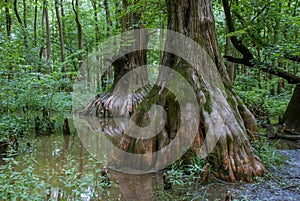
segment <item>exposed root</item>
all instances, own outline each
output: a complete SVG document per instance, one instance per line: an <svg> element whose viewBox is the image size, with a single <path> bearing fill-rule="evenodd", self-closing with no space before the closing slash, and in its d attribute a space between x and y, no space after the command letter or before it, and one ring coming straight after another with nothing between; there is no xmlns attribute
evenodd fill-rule
<svg viewBox="0 0 300 201"><path fill-rule="evenodd" d="M80 112L80 115L85 115L96 116L102 118L108 118L112 117L112 113L113 114L119 117L122 117L126 115L126 111L128 111L130 115L131 115L150 90L150 86L147 86L142 88L138 91L136 93L130 94L126 97L122 96L120 96L110 93L110 92L97 95L96 97L91 99L87 104L85 108Z"/></svg>
<svg viewBox="0 0 300 201"><path fill-rule="evenodd" d="M218 164L214 164L217 172L216 176L221 179L227 181L231 182L242 181L249 182L253 182L253 178L256 176L262 176L266 171L265 167L259 159L254 153L248 141L242 140L238 137L232 136L227 135L226 138L222 137L216 147L215 154L216 152L216 157Z"/></svg>

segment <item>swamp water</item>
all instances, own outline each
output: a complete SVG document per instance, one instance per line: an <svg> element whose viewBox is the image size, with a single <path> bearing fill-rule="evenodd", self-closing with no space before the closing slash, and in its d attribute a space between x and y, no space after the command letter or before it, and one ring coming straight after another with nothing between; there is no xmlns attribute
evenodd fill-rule
<svg viewBox="0 0 300 201"><path fill-rule="evenodd" d="M50 136L40 136L33 140L31 152L31 158L26 157L26 153L17 155L16 160L19 163L14 167L21 173L27 160L31 160L34 175L38 175L51 185L46 194L44 199L57 200L138 200L152 200L152 194L162 180L162 173L138 175L133 175L122 173L109 169L108 172L109 182L105 181L101 175L104 165L96 161L85 148L77 135L65 136L61 134L54 134Z"/></svg>
<svg viewBox="0 0 300 201"><path fill-rule="evenodd" d="M110 181L105 180L101 175L104 164L97 162L85 148L77 134L73 134L68 136L61 134L54 134L50 136L41 136L31 140L32 146L15 158L18 162L13 169L20 173L19 178L27 179L25 178L34 179L26 174L32 174L39 177L39 185L46 183L48 184L47 188L44 187L44 192L39 192L44 195L44 200L82 200L86 201L95 200L124 200L129 201L174 200L192 200L203 201L208 200L219 201L223 201L227 190L231 190L234 200L296 200L300 200L300 151L299 147L283 147L289 150L280 150L280 153L287 159L287 165L280 167L274 167L270 169L271 176L264 178L258 178L253 184L237 183L233 184L218 181L214 181L206 185L193 184L189 186L183 186L173 185L173 189L168 191L164 191L162 185L162 172L138 175L132 175L119 172L109 169L109 175ZM32 191L37 192L40 187L33 184ZM26 167L30 166L32 171L21 171ZM0 200L9 200L4 198L0 198ZM30 151L30 157L27 156Z"/></svg>

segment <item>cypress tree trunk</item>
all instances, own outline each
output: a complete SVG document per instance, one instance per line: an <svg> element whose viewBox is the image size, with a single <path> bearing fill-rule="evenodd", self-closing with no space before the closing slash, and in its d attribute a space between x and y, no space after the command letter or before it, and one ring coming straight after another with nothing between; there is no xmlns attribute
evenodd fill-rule
<svg viewBox="0 0 300 201"><path fill-rule="evenodd" d="M255 119L233 90L222 60L217 43L214 19L210 0L183 0L179 1L171 0L167 0L168 18L168 29L183 34L198 43L207 53L216 66L209 65L209 59L203 59L201 64L197 65L197 58L190 58L191 61L195 61L196 65L192 65L175 55L170 53L165 53L162 64L175 70L181 74L189 83L197 96L201 109L198 133L193 145L194 150L202 157L208 156L208 159L216 172L216 176L222 179L233 182L241 180L251 182L253 177L262 175L265 171L264 166L260 160L255 154L249 142L249 137L246 130L256 131L256 126ZM165 109L167 118L164 128L159 135L148 139L136 139L124 134L117 147L129 153L140 154L146 154L149 165L155 161L153 153L161 149L172 141L177 131L186 132L190 129L179 127L181 119L180 113L179 102L175 98L173 94L160 85L160 87L154 87L140 104L133 117L136 124L142 126L149 124L149 120L146 114L150 104L160 105ZM188 41L183 45L179 46L174 39L167 35L166 44L166 52L176 49L181 49L186 52L193 51ZM203 141L209 136L217 136L219 139L213 150L207 150L211 147ZM119 159L118 163L122 165L129 163L127 158ZM159 76L157 82L160 83L164 82L165 77ZM193 56L193 52L185 54ZM195 117L191 117L190 119L191 123ZM138 162L136 166L138 169Z"/></svg>
<svg viewBox="0 0 300 201"><path fill-rule="evenodd" d="M289 133L292 134L298 134L299 136L300 130L300 120L298 112L300 111L300 105L299 101L300 95L300 85L296 85L291 99L286 110L283 119L284 124L285 122L285 129L284 131Z"/></svg>
<svg viewBox="0 0 300 201"><path fill-rule="evenodd" d="M156 171L167 166L169 161L174 161L186 151L186 142L191 146L193 151L199 154L202 158L206 157L219 178L233 182L241 180L251 182L254 176L260 176L266 171L264 166L260 160L255 154L248 139L253 137L246 132L253 133L257 128L254 117L236 94L224 66L217 42L211 3L209 0L166 0L168 16L168 29L179 33L181 37L174 38L171 31L167 32L164 55L161 64L170 68L161 67L156 84L145 97L131 116L131 120L135 125L134 136L129 132L130 126L124 129L119 126L116 131L108 128L107 132L112 138L108 137L114 146L107 151L114 152L109 162L112 167L122 171L136 173ZM130 70L145 64L145 50L139 50L124 55L114 62L116 83ZM98 105L107 108L119 107L124 108L133 104L123 100L128 96L122 97L123 90L119 90L118 85L114 84L116 94L123 98L115 98L110 95L101 95L95 99L84 109L83 114L92 114L94 110L98 111ZM130 44L132 46L139 46L143 40L139 36L143 36L142 32L135 32L137 41ZM176 75L165 69L171 69L179 73L184 79L180 80ZM132 79L141 84L140 80L144 80L144 73L140 73L138 79ZM100 129L96 118L95 123L87 123L94 128ZM196 107L190 99L194 98L200 107ZM191 89L195 97L188 97ZM128 46L124 45L120 49L125 51ZM198 55L198 46L203 47ZM186 81L189 87L182 87ZM162 110L151 110L155 107ZM156 127L151 127L154 121Z"/></svg>
<svg viewBox="0 0 300 201"><path fill-rule="evenodd" d="M119 53L120 57L116 58L112 58L115 60L111 64L114 69L113 79L113 83L111 87L108 91L103 93L96 97L92 98L85 108L81 112L81 114L86 115L94 114L101 117L110 117L112 112L108 109L116 106L114 105L122 105L121 101L122 102L116 94L112 94L112 92L119 81L122 77L132 70L140 66L143 66L147 64L147 55L148 35L146 29L140 29L144 26L141 23L141 13L131 12L127 14L122 16L120 22L123 32L121 37L121 41L127 41L127 43L111 44L111 46L118 46ZM142 70L144 71L139 71L138 79L142 82L148 83L148 75L147 70ZM107 87L105 82L107 74L112 74L106 70L101 76L102 84L102 88L106 89ZM142 97L133 95L129 98L136 106L140 102ZM137 3L138 1L133 2L129 2L126 0L122 0L122 8L125 9L132 3ZM109 17L110 16L107 1L105 1L106 16ZM127 34L126 35L126 31L134 30L137 29L139 30L133 32L135 35ZM110 19L107 19L107 26L111 28L112 25ZM131 49L136 49L137 51L130 52ZM96 101L100 104L95 105ZM146 93L145 89L142 94ZM106 30L109 31L110 29Z"/></svg>

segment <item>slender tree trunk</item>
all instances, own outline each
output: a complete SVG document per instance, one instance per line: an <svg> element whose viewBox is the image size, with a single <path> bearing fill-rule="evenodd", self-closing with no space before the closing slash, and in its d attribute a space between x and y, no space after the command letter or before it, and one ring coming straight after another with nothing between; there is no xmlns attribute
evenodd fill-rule
<svg viewBox="0 0 300 201"><path fill-rule="evenodd" d="M18 0L14 0L14 10L17 20L20 25L24 25L22 23L22 21L19 14L18 9Z"/></svg>
<svg viewBox="0 0 300 201"><path fill-rule="evenodd" d="M38 6L38 2L39 1L35 0L34 18L33 33L34 31L34 47L36 51L37 48L37 22ZM34 55L34 62L33 67L34 65L34 70L36 73L37 69L37 53L35 50Z"/></svg>
<svg viewBox="0 0 300 201"><path fill-rule="evenodd" d="M8 38L10 38L11 30L12 22L9 10L8 1L9 0L5 0L5 8L6 24L6 29Z"/></svg>
<svg viewBox="0 0 300 201"><path fill-rule="evenodd" d="M56 15L58 23L59 31L60 44L61 48L61 59L63 66L62 71L65 75L63 76L66 77L66 72L65 55L64 39L62 23L60 16L58 1L59 0L55 0L55 5Z"/></svg>
<svg viewBox="0 0 300 201"><path fill-rule="evenodd" d="M42 15L42 32L43 44L40 50L39 57L40 60L45 60L46 56L46 43L47 43L45 31L45 11L44 6L43 4ZM40 70L42 69L37 69L38 72L42 71ZM46 63L46 61L43 62Z"/></svg>
<svg viewBox="0 0 300 201"><path fill-rule="evenodd" d="M61 20L62 22L63 34L65 37L65 17L64 4L64 0L60 0L60 4L61 18L62 18Z"/></svg>
<svg viewBox="0 0 300 201"><path fill-rule="evenodd" d="M75 15L75 19L77 27L77 29L78 35L77 33L78 39L78 51L80 51L79 56L79 62L80 76L80 80L83 80L85 77L84 69L83 64L83 48L82 31L82 26L79 19L79 13L78 15L79 9L79 0L75 0L75 2L74 4L74 0L72 0L72 5L73 11Z"/></svg>
<svg viewBox="0 0 300 201"><path fill-rule="evenodd" d="M104 0L104 4L106 16L107 32L107 36L109 36L111 31L112 23L111 19L110 18L110 12L108 2L108 0Z"/></svg>
<svg viewBox="0 0 300 201"><path fill-rule="evenodd" d="M227 61L226 64L226 69L229 77L232 83L235 81L236 76L236 72L237 64L233 63L234 62ZM225 51L225 55L229 55L233 54L234 57L236 57L234 50L230 47L232 47L232 45L229 37L226 37L226 44Z"/></svg>
<svg viewBox="0 0 300 201"><path fill-rule="evenodd" d="M46 39L47 55L46 61L47 69L47 74L50 74L51 70L51 40L50 25L48 11L48 7L47 0L44 0L44 10L46 26Z"/></svg>
<svg viewBox="0 0 300 201"><path fill-rule="evenodd" d="M93 10L94 14L95 26L95 41L97 46L100 40L100 34L99 27L98 22L99 24L98 19L98 14L97 5L96 1L92 1Z"/></svg>
<svg viewBox="0 0 300 201"><path fill-rule="evenodd" d="M10 38L11 36L11 32L12 22L9 10L8 0L5 0L5 8L6 24L6 28L8 40L12 39ZM13 65L9 65L9 67L8 80L12 80L13 78L14 72Z"/></svg>
<svg viewBox="0 0 300 201"><path fill-rule="evenodd" d="M27 7L26 0L23 0L23 22L25 30L27 29Z"/></svg>
<svg viewBox="0 0 300 201"><path fill-rule="evenodd" d="M23 15L24 19L23 19L24 21L22 22L22 20L20 16L18 10L18 0L14 0L14 11L18 22L22 30L23 34L24 45L27 53L29 49L27 37L27 32L26 27L27 29L26 16L26 0L23 0L23 8L24 6ZM27 54L27 61L29 61L29 54ZM24 22L24 25L23 23Z"/></svg>

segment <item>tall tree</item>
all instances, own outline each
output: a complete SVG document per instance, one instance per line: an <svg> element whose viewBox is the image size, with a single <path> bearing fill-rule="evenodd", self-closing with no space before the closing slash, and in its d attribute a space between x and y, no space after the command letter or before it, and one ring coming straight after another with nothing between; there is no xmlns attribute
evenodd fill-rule
<svg viewBox="0 0 300 201"><path fill-rule="evenodd" d="M23 0L23 22L25 30L27 29L27 5L26 0Z"/></svg>
<svg viewBox="0 0 300 201"><path fill-rule="evenodd" d="M8 40L10 40L11 34L12 23L11 16L9 10L8 0L5 0L5 8L6 24L6 28ZM13 65L10 65L9 68L8 80L12 80L13 78L14 71L13 69Z"/></svg>
<svg viewBox="0 0 300 201"><path fill-rule="evenodd" d="M26 27L27 29L26 14L26 0L23 0L23 16L24 18L22 23L22 20L19 14L18 7L18 0L14 0L14 11L18 22L22 30L23 34L24 45L26 50L28 50L29 49L27 33ZM27 54L27 59L29 62L29 54ZM27 53L29 52L27 51L26 51ZM24 25L23 23L24 21Z"/></svg>
<svg viewBox="0 0 300 201"><path fill-rule="evenodd" d="M46 25L46 51L47 49L46 61L47 71L46 69L47 74L50 74L51 70L51 39L50 24L48 10L48 5L47 0L44 0L43 11L45 21Z"/></svg>
<svg viewBox="0 0 300 201"><path fill-rule="evenodd" d="M95 41L97 46L99 42L100 41L100 37L99 24L98 15L98 11L97 2L93 0L92 3L94 16L95 26Z"/></svg>
<svg viewBox="0 0 300 201"><path fill-rule="evenodd" d="M146 49L148 42L148 38L141 38L141 35L145 35L143 34L137 34L136 37L137 40L132 42L130 45L133 46L140 47L140 50L129 54L127 54L119 58L113 63L114 71L114 81L113 88L115 85L120 79L122 77L128 72L133 69L140 66L146 65L147 61L147 53ZM131 12L121 15L121 27L123 32L131 30L143 28L142 27L141 19L142 13L138 12L131 11ZM131 5L136 3L140 1L139 0L135 0L131 2L127 0L122 0L122 9L124 10L128 9ZM124 44L126 45L121 45L120 50L120 52L126 52L126 51L128 44ZM140 32L144 32L147 30L140 30ZM146 73L142 76L147 76L147 72L144 72Z"/></svg>
<svg viewBox="0 0 300 201"><path fill-rule="evenodd" d="M250 144L247 129L254 131L257 129L254 117L249 111L236 94L232 87L223 63L221 55L218 46L211 2L208 0L183 0L179 1L171 0L167 0L168 20L168 29L178 32L190 38L200 45L207 53L215 64L215 67L209 64L209 60L204 59L192 65L176 55L169 53L164 54L163 64L179 72L189 82L198 98L201 107L198 133L193 145L195 152L203 154L199 148L204 144L204 139L211 135L219 135L219 140L212 153L208 156L208 160L216 171L217 177L232 182L241 180L246 181L252 181L253 177L261 175L265 172L264 166L260 160L255 154L253 149ZM124 134L117 147L128 152L139 154L146 154L149 165L154 164L156 159L152 157L152 153L163 147L173 138L172 135L178 130L181 122L180 109L178 103L173 94L169 92L163 87L157 87L152 89L139 106L135 114L135 122L139 125L144 125L148 122L146 113L149 109L149 105L155 104L163 106L166 112L167 118L167 122L161 134L149 139L135 139ZM183 49L187 55L192 56L191 61L197 61L198 57L193 54L193 48L191 48L188 40L183 44L178 45L172 38L167 35L166 44L166 51L177 49ZM156 83L163 83L166 78L159 75ZM180 128L182 132L188 131L188 127ZM126 159L119 159L126 164ZM203 104L204 97L206 97L206 102ZM198 68L201 74L196 73ZM190 117L192 123L194 118Z"/></svg>
<svg viewBox="0 0 300 201"><path fill-rule="evenodd" d="M108 37L110 34L111 29L112 25L112 22L110 16L110 12L108 2L108 0L104 0L104 4L106 16L107 32Z"/></svg>
<svg viewBox="0 0 300 201"><path fill-rule="evenodd" d="M84 73L83 60L83 42L82 35L83 35L82 31L82 27L81 23L79 19L79 0L72 0L72 8L75 15L75 19L77 27L78 46L79 55L78 59L79 59L80 79L84 79L85 75Z"/></svg>
<svg viewBox="0 0 300 201"><path fill-rule="evenodd" d="M59 30L59 34L61 50L61 60L63 65L62 72L65 73L66 73L65 55L64 39L63 26L60 15L59 9L59 5L58 0L55 0L55 8L56 14Z"/></svg>
<svg viewBox="0 0 300 201"><path fill-rule="evenodd" d="M120 46L118 50L121 56L115 59L112 64L114 70L112 87L109 90L111 93L119 81L125 74L139 66L143 66L147 64L147 51L148 37L145 29L140 29L144 25L142 25L141 21L142 13L140 12L132 11L130 12L125 12L121 16L120 21L122 32L126 32L122 37L121 41L130 41L125 44L119 44ZM88 103L86 107L82 112L82 114L90 114L96 111L101 111L109 109L107 108L95 108L94 102L99 98L99 100L102 104L108 100L110 105L109 108L113 108L113 104L118 104L121 102L118 100L114 100L114 98L118 99L118 97L113 97L109 94L106 96L98 96L92 101ZM129 7L138 3L140 1L136 0L134 1L122 0L122 9L125 10L129 9ZM111 76L111 74L108 70L102 74L101 78L102 82L102 88L106 90L106 83L107 77ZM139 29L139 30L135 32L135 36L130 40L127 38L126 31L134 30ZM142 73L141 71L140 80L148 80L148 74L145 69ZM124 54L122 54L128 52L132 47L136 47L137 51ZM141 99L138 97L132 97L135 104ZM108 115L110 113L106 111L102 114ZM96 115L100 115L100 113L96 112ZM107 26L111 26L108 23ZM114 44L111 45L114 46Z"/></svg>
<svg viewBox="0 0 300 201"><path fill-rule="evenodd" d="M34 5L35 4L34 8L35 6L34 13L34 21L33 25L34 39L34 48L37 49L37 22L38 8L38 4L37 0L35 0L35 1ZM34 70L36 73L37 67L36 69L37 61L37 55L35 51L34 56L34 62L33 67L34 65Z"/></svg>
<svg viewBox="0 0 300 201"><path fill-rule="evenodd" d="M7 36L10 37L11 31L12 22L9 10L8 0L5 0L5 10L6 22L6 26Z"/></svg>
<svg viewBox="0 0 300 201"><path fill-rule="evenodd" d="M65 34L65 17L64 4L64 0L60 0L60 7L62 21L61 19L62 22L63 32L64 36Z"/></svg>

